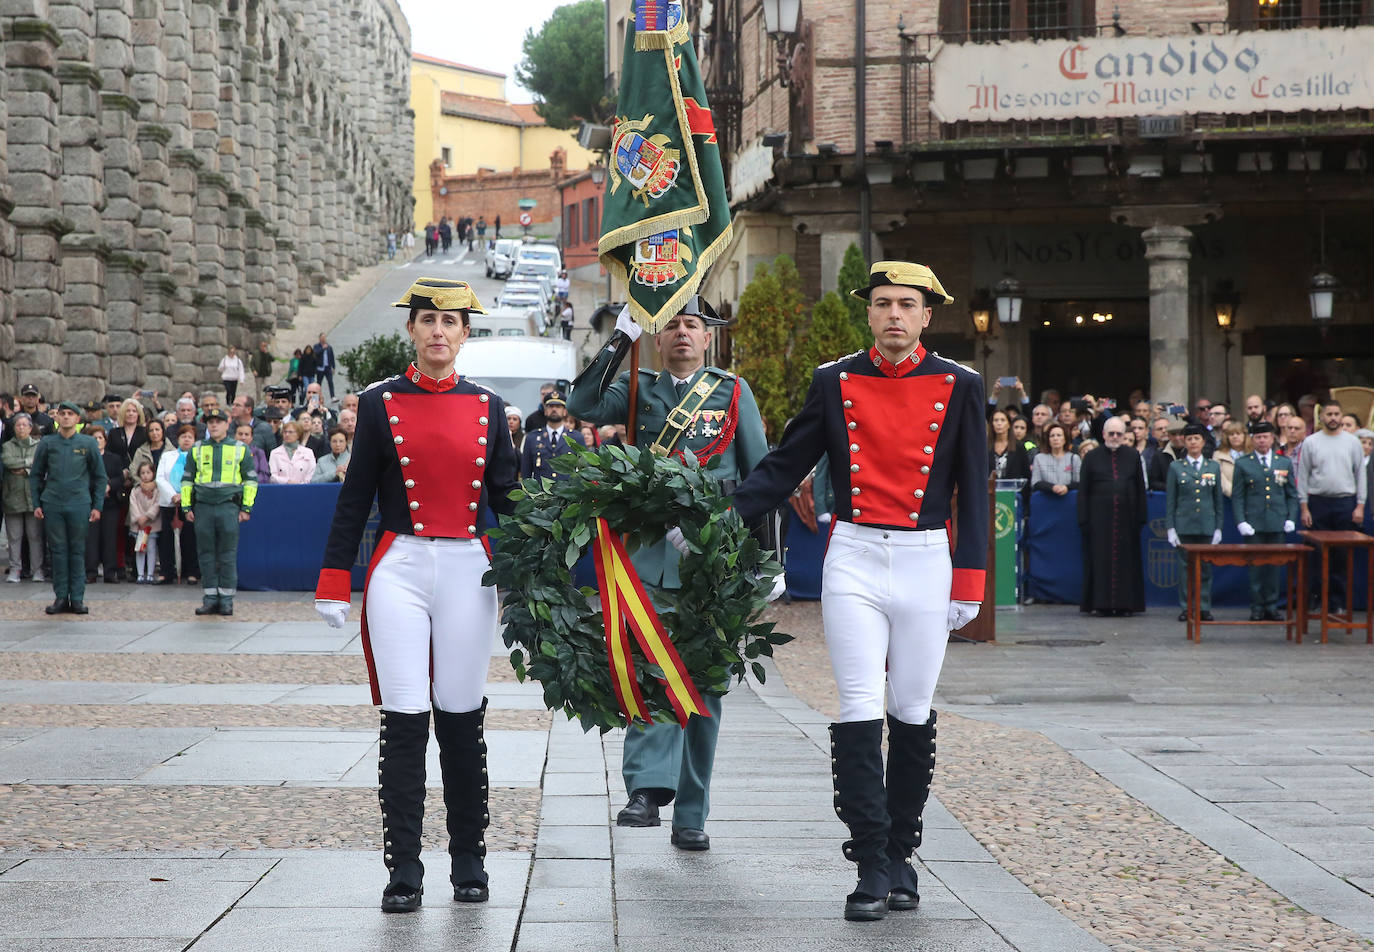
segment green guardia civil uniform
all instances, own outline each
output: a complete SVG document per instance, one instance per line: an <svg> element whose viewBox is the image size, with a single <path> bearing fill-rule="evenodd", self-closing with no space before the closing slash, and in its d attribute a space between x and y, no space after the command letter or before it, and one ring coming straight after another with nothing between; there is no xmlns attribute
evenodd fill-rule
<svg viewBox="0 0 1374 952"><path fill-rule="evenodd" d="M45 533L53 571L53 586L56 599L68 599L75 604L84 602L86 578L85 569L86 540L92 511L103 510L108 480L97 441L91 436L76 431L68 438L55 431L39 440L30 472L30 487L35 504L43 509Z"/></svg>
<svg viewBox="0 0 1374 952"><path fill-rule="evenodd" d="M237 548L239 532L238 512L251 512L257 490L257 473L250 449L230 437L218 442L208 438L196 443L188 453L181 484L181 506L194 512L194 524L206 607L217 606L221 613L231 613L237 582Z"/></svg>
<svg viewBox="0 0 1374 952"><path fill-rule="evenodd" d="M1248 523L1256 532L1245 540L1252 543L1281 544L1288 540L1284 528L1285 522L1299 523L1299 506L1292 461L1271 450L1266 459L1253 452L1236 460L1232 489L1232 510L1236 521ZM1250 567L1250 605L1252 609L1277 612L1280 595L1279 581L1280 569L1276 564Z"/></svg>
<svg viewBox="0 0 1374 952"><path fill-rule="evenodd" d="M649 447L661 437L669 416L686 399L690 400L676 420L691 419L671 448L704 453L730 423L730 406L736 405L733 436L712 473L725 484L742 481L769 451L758 406L746 381L729 372L710 366L698 370L679 388L668 371L639 370L637 417L634 436L637 447ZM691 716L685 730L674 724L656 724L628 729L624 743L622 772L627 792L653 788L675 792L673 828L702 830L709 810L709 788L721 715L720 697L703 696L710 717ZM598 384L612 370L618 357L615 347L605 348L574 384L567 403L570 415L602 424L627 423L629 399L629 372L623 373L602 393ZM678 551L662 540L635 553L631 560L645 585L667 588L680 588Z"/></svg>
<svg viewBox="0 0 1374 952"><path fill-rule="evenodd" d="M1196 465L1190 456L1171 462L1166 490L1166 527L1176 530L1181 543L1210 544L1215 531L1222 527L1223 497L1220 466L1215 461L1199 457L1200 465ZM1201 569L1200 611L1211 611L1212 565L1204 562ZM1178 555L1180 565L1179 596L1180 608L1187 609L1188 600L1187 555L1179 548Z"/></svg>

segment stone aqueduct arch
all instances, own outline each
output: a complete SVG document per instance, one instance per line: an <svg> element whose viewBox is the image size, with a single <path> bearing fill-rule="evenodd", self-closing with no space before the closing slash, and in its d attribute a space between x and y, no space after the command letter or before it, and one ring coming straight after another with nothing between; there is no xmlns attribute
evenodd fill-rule
<svg viewBox="0 0 1374 952"><path fill-rule="evenodd" d="M0 73L0 392L34 381L49 399L88 400L140 386L169 389L217 384L216 365L227 342L246 348L292 322L298 306L383 253L385 231L410 221L413 119L409 106L409 28L394 0L6 0L0 7L4 68Z"/></svg>

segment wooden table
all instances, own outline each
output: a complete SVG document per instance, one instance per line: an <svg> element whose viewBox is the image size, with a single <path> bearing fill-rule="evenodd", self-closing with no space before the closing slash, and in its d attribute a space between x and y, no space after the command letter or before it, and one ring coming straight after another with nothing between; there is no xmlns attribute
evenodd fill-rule
<svg viewBox="0 0 1374 952"><path fill-rule="evenodd" d="M1308 545L1283 543L1229 544L1204 544L1186 543L1179 546L1188 556L1186 571L1190 580L1187 613L1187 638L1199 644L1201 640L1201 626L1206 625L1235 625L1270 626L1281 625L1286 628L1286 640L1301 643L1307 624L1305 587L1306 577L1306 556L1314 550ZM1291 565L1295 568L1287 574L1285 618L1271 621L1203 621L1200 616L1201 569L1204 561L1216 565Z"/></svg>
<svg viewBox="0 0 1374 952"><path fill-rule="evenodd" d="M1327 643L1329 630L1365 630L1367 644L1374 644L1374 537L1355 530L1300 530L1299 535L1317 548L1320 553L1321 600L1320 604L1321 638L1323 644ZM1329 610L1329 572L1332 549L1346 549L1346 612L1341 615L1332 615ZM1368 568L1366 595L1366 620L1362 623L1356 622L1353 604L1353 577L1355 548L1366 548Z"/></svg>

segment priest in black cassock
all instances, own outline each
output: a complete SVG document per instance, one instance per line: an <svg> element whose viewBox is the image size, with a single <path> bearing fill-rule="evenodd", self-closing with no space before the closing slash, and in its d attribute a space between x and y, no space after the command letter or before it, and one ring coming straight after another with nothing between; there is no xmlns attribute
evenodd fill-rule
<svg viewBox="0 0 1374 952"><path fill-rule="evenodd" d="M1078 520L1083 533L1084 576L1081 611L1109 615L1144 611L1144 581L1141 557L1141 530L1147 519L1146 487L1137 450L1123 444L1125 429L1124 417L1109 418L1103 428L1103 445L1089 452L1082 462L1078 499Z"/></svg>

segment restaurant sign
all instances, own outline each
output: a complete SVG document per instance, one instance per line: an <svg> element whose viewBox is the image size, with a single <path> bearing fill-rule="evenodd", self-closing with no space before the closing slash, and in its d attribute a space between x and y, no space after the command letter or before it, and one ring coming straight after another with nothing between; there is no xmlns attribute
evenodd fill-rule
<svg viewBox="0 0 1374 952"><path fill-rule="evenodd" d="M1374 27L1239 32L1219 35L1094 37L987 44L945 44L933 55L931 111L941 122L1052 119L1276 111L1374 109Z"/></svg>

